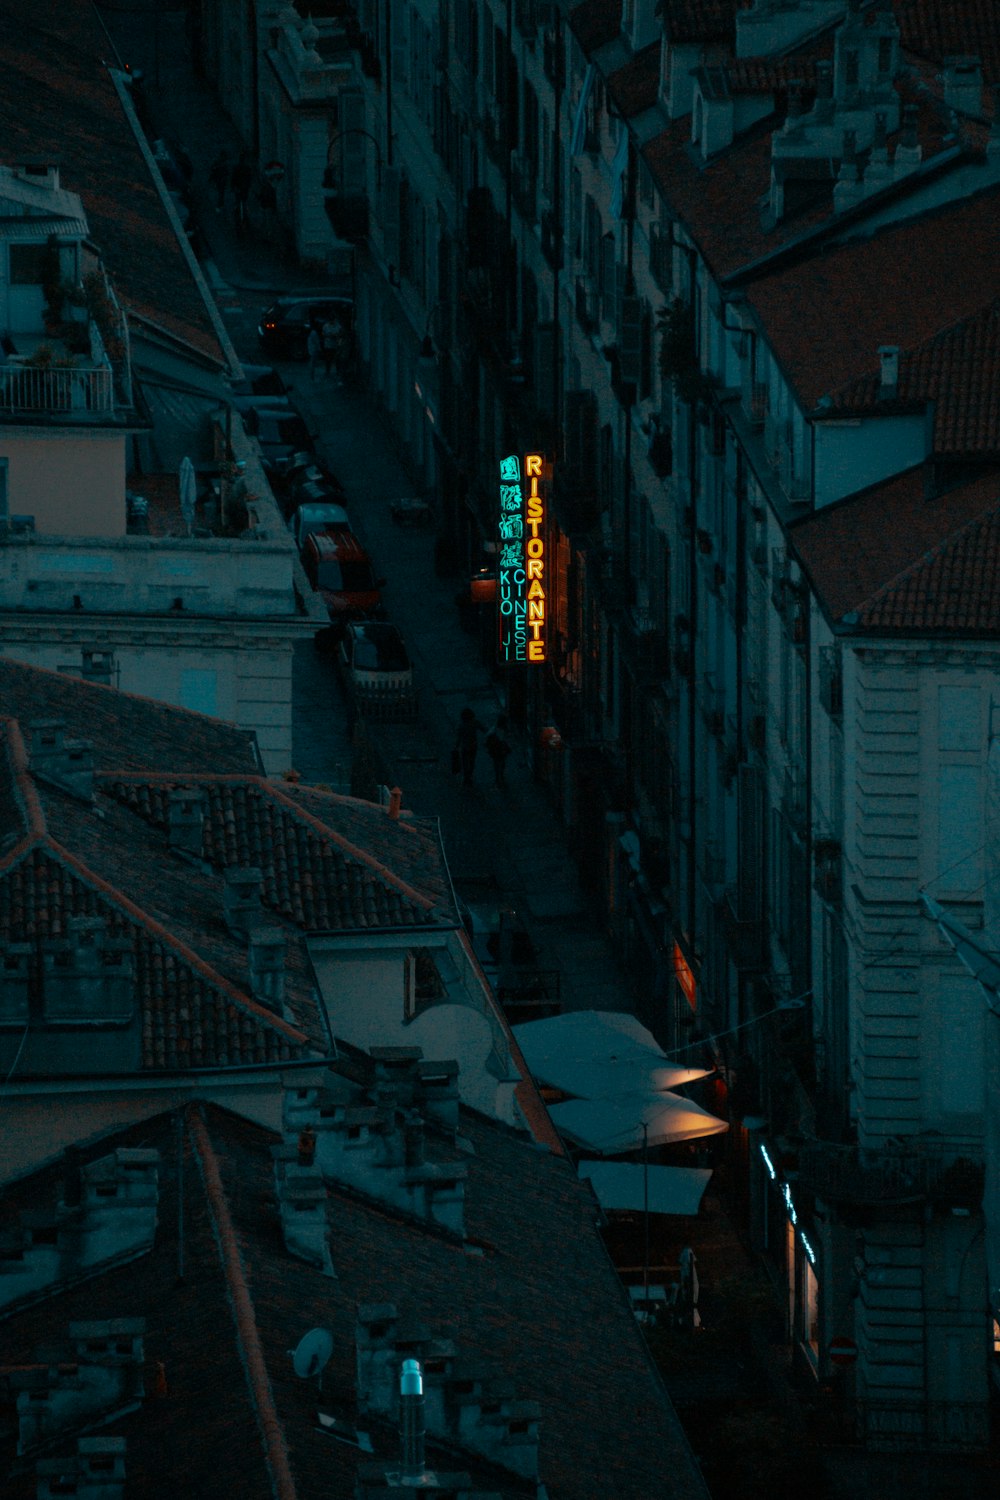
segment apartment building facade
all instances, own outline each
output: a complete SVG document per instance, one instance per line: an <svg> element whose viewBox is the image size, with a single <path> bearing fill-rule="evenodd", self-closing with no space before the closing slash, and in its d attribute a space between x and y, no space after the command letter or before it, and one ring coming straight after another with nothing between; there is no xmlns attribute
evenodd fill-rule
<svg viewBox="0 0 1000 1500"><path fill-rule="evenodd" d="M981 926L989 713L995 670L987 565L997 498L997 429L987 393L995 355L995 223L1000 136L990 93L1000 58L996 23L961 5L936 22L928 5L813 3L736 6L591 0L577 5L461 0L448 7L358 3L357 74L371 216L358 252L358 332L368 372L436 498L444 561L465 574L495 561L497 465L504 454L542 452L552 460L546 543L556 582L546 663L505 673L512 709L529 726L589 883L639 980L644 1019L671 1051L709 1045L729 1082L737 1153L747 1162L746 1222L785 1290L788 1332L804 1369L840 1391L864 1442L949 1450L986 1444L991 1352L980 1204L984 1150L983 999L920 906L924 889Z"/></svg>

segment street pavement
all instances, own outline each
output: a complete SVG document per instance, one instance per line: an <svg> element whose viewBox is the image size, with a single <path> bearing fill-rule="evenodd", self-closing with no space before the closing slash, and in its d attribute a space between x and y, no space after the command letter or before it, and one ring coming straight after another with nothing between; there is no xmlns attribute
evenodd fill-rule
<svg viewBox="0 0 1000 1500"><path fill-rule="evenodd" d="M317 450L343 482L354 527L374 556L388 614L401 630L413 656L420 701L420 724L379 731L389 784L402 788L404 809L439 819L455 887L470 900L517 909L538 947L540 967L559 970L563 1008L632 1009L632 996L613 949L580 887L549 789L535 779L531 746L516 736L503 790L493 787L492 764L481 749L471 789L450 773L451 751L461 709L468 705L488 728L503 708L502 683L484 660L479 638L462 630L454 596L460 580L440 577L434 567L434 530L399 526L391 519L391 501L415 493L389 417L365 391L328 378L311 379L307 364L279 366L317 437ZM191 69L182 18L167 11L160 17L158 57L140 22L124 14L115 21L116 39L132 65L144 68L148 109L159 135L189 156L194 169L191 187L202 267L240 357L265 363L256 339L257 316L272 295L323 283L324 276L300 267L280 229L264 220L252 196L250 226L239 231L228 208L218 213L207 170L222 147L233 161L243 144L212 91ZM351 784L352 728L343 693L331 661L306 641L295 648L293 696L293 761L303 779L346 791Z"/></svg>

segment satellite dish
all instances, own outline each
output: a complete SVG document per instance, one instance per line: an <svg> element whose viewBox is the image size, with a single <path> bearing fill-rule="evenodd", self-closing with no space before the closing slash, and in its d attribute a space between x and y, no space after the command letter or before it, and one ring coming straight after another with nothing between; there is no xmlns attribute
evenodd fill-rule
<svg viewBox="0 0 1000 1500"><path fill-rule="evenodd" d="M294 1372L301 1378L319 1377L330 1358L333 1350L333 1338L329 1331L322 1328L315 1328L303 1336L296 1348L292 1353Z"/></svg>

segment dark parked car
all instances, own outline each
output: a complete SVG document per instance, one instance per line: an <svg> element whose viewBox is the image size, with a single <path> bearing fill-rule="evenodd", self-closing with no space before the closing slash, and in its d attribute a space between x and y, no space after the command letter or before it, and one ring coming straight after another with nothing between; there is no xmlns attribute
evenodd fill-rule
<svg viewBox="0 0 1000 1500"><path fill-rule="evenodd" d="M294 453L271 473L271 483L286 520L301 504L325 501L342 505L346 503L346 494L337 476L313 453Z"/></svg>
<svg viewBox="0 0 1000 1500"><path fill-rule="evenodd" d="M256 438L261 450L264 467L268 469L278 469L293 456L314 440L300 412L286 404L275 408L251 406L242 414L246 430Z"/></svg>
<svg viewBox="0 0 1000 1500"><path fill-rule="evenodd" d="M288 386L278 371L269 365L242 363L243 379L232 381L232 391L235 396L276 398L280 401L289 400L291 393Z"/></svg>
<svg viewBox="0 0 1000 1500"><path fill-rule="evenodd" d="M298 360L304 360L307 354L306 343L311 325L320 325L328 319L339 322L345 330L351 330L353 315L353 306L349 297L332 293L315 293L307 296L280 298L263 312L258 327L258 335L261 345L271 357Z"/></svg>

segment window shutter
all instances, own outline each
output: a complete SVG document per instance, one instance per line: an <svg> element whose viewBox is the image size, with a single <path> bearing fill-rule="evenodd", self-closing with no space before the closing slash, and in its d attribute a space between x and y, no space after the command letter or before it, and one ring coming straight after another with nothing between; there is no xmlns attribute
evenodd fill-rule
<svg viewBox="0 0 1000 1500"><path fill-rule="evenodd" d="M619 317L619 352L621 377L625 380L638 385L641 375L642 321L642 302L634 291L623 291L620 302Z"/></svg>

